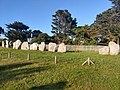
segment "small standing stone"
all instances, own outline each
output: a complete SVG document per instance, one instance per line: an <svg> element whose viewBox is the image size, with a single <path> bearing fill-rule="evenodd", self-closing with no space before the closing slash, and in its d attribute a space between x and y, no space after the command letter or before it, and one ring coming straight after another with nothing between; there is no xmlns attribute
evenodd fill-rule
<svg viewBox="0 0 120 90"><path fill-rule="evenodd" d="M99 54L104 55L109 55L110 50L109 47L110 46L104 46L104 47L99 49Z"/></svg>
<svg viewBox="0 0 120 90"><path fill-rule="evenodd" d="M13 42L13 49L17 48L16 47L16 42Z"/></svg>
<svg viewBox="0 0 120 90"><path fill-rule="evenodd" d="M20 40L16 40L13 44L13 49L19 49L22 43Z"/></svg>
<svg viewBox="0 0 120 90"><path fill-rule="evenodd" d="M30 45L30 50L38 50L38 44L36 43L34 43Z"/></svg>
<svg viewBox="0 0 120 90"><path fill-rule="evenodd" d="M21 49L24 50L29 50L29 46L28 42L23 42L21 46Z"/></svg>
<svg viewBox="0 0 120 90"><path fill-rule="evenodd" d="M6 42L5 45L6 43L5 47L8 48L9 48L9 41L8 40L4 41Z"/></svg>
<svg viewBox="0 0 120 90"><path fill-rule="evenodd" d="M39 44L39 49L40 51L44 51L45 49L45 42L41 42L40 46Z"/></svg>
<svg viewBox="0 0 120 90"><path fill-rule="evenodd" d="M5 47L5 41L2 41L2 47Z"/></svg>
<svg viewBox="0 0 120 90"><path fill-rule="evenodd" d="M57 47L56 43L49 43L48 50L48 51L52 52L56 52L55 51Z"/></svg>
<svg viewBox="0 0 120 90"><path fill-rule="evenodd" d="M63 43L61 43L58 48L58 52L66 52L66 45Z"/></svg>

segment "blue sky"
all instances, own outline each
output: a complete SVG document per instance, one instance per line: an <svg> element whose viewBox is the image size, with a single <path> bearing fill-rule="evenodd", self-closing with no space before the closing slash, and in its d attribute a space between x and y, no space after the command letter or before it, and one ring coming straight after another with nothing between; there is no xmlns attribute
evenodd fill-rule
<svg viewBox="0 0 120 90"><path fill-rule="evenodd" d="M14 21L18 21L22 22L30 27L30 29L37 29L41 30L41 31L49 34L50 36L51 34L51 28L52 16L58 9L62 9L62 10L66 9L71 13L73 18L77 18L78 26L87 24L89 25L93 23L96 17L96 15L106 10L112 6L111 2L108 0L0 0L0 26L2 26L5 30L6 28L5 24L13 23Z"/></svg>

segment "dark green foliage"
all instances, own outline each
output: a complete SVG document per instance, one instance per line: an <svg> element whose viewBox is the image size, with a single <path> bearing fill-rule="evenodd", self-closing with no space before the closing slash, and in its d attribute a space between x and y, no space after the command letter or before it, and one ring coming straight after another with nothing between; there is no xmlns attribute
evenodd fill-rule
<svg viewBox="0 0 120 90"><path fill-rule="evenodd" d="M8 29L12 29L20 31L24 31L28 29L29 29L29 27L25 25L21 22L15 21L14 23L6 24L6 25Z"/></svg>
<svg viewBox="0 0 120 90"><path fill-rule="evenodd" d="M45 42L47 45L51 40L51 38L48 34L44 33L39 33L37 37L33 37L33 38L31 42L34 43L35 42L39 44L42 42Z"/></svg>
<svg viewBox="0 0 120 90"><path fill-rule="evenodd" d="M26 38L31 38L31 36L32 30L28 30L24 33L26 34Z"/></svg>
<svg viewBox="0 0 120 90"><path fill-rule="evenodd" d="M98 41L97 42L96 36L97 38L98 31L96 31L89 26L87 25L83 26L81 26L73 29L73 33L74 32L72 44L77 45L96 45Z"/></svg>
<svg viewBox="0 0 120 90"><path fill-rule="evenodd" d="M4 32L4 30L1 26L0 28L0 34L3 34Z"/></svg>
<svg viewBox="0 0 120 90"><path fill-rule="evenodd" d="M15 23L6 24L7 28L8 28L8 32L5 33L5 35L9 40L14 41L18 39L22 41L26 41L28 37L30 37L31 30L29 31L26 30L30 28L29 27L25 25L21 22L13 22Z"/></svg>
<svg viewBox="0 0 120 90"><path fill-rule="evenodd" d="M114 6L111 8L105 11L98 15L97 16L95 21L91 26L98 30L99 31L99 35L102 35L103 37L103 38L107 39L107 42L111 40L113 40L117 41L120 37L120 0L111 0L109 1L113 1L112 2Z"/></svg>
<svg viewBox="0 0 120 90"><path fill-rule="evenodd" d="M75 40L77 40L79 45L80 41L86 42L84 41L87 40L89 38L88 33L89 32L85 32L87 31L80 29L82 28L77 28L79 29L74 30L75 35L74 36Z"/></svg>
<svg viewBox="0 0 120 90"><path fill-rule="evenodd" d="M52 31L51 31L54 35L57 41L57 43L65 42L65 41L67 37L72 35L73 34L72 29L76 27L77 25L76 18L73 19L71 16L71 14L67 11L69 10L59 10L55 12L55 15L52 15L53 19L52 26L51 24L52 28Z"/></svg>
<svg viewBox="0 0 120 90"><path fill-rule="evenodd" d="M32 33L32 37L38 37L39 35L39 34L43 33L39 30L34 30Z"/></svg>
<svg viewBox="0 0 120 90"><path fill-rule="evenodd" d="M114 6L113 7L118 10L120 10L120 0L110 0Z"/></svg>

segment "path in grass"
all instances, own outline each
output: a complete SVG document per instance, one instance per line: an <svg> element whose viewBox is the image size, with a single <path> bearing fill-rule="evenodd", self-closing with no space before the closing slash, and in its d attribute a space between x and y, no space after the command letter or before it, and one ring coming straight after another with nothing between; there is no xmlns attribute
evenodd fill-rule
<svg viewBox="0 0 120 90"><path fill-rule="evenodd" d="M29 51L17 50L1 48L0 46L0 54L2 53L2 57L0 56L0 90L50 90L98 90L120 90L120 55L114 56L103 56L98 54L98 52L86 51L88 52L77 52L57 53L35 51ZM82 63L88 58L86 57L90 57L90 58L95 64L96 65L87 66L89 65L82 66ZM11 58L7 58L7 52L11 52ZM54 64L54 59L55 55L57 58L57 64ZM27 56L28 52L30 55L30 60L27 60Z"/></svg>

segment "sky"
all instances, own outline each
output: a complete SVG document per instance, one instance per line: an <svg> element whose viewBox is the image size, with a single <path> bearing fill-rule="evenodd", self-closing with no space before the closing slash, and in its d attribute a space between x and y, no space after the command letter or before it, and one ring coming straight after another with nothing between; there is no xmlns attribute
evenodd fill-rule
<svg viewBox="0 0 120 90"><path fill-rule="evenodd" d="M13 23L15 21L24 22L22 23L30 27L30 29L34 30L38 29L41 31L50 35L52 35L51 33L52 27L51 29L52 15L54 15L56 11L60 9L61 10L67 9L72 15L72 17L77 19L78 24L77 24L78 26L85 25L89 25L93 23L95 19L97 14L99 14L108 9L112 7L112 5L110 1L108 0L0 0L0 26L7 30L5 24Z"/></svg>

